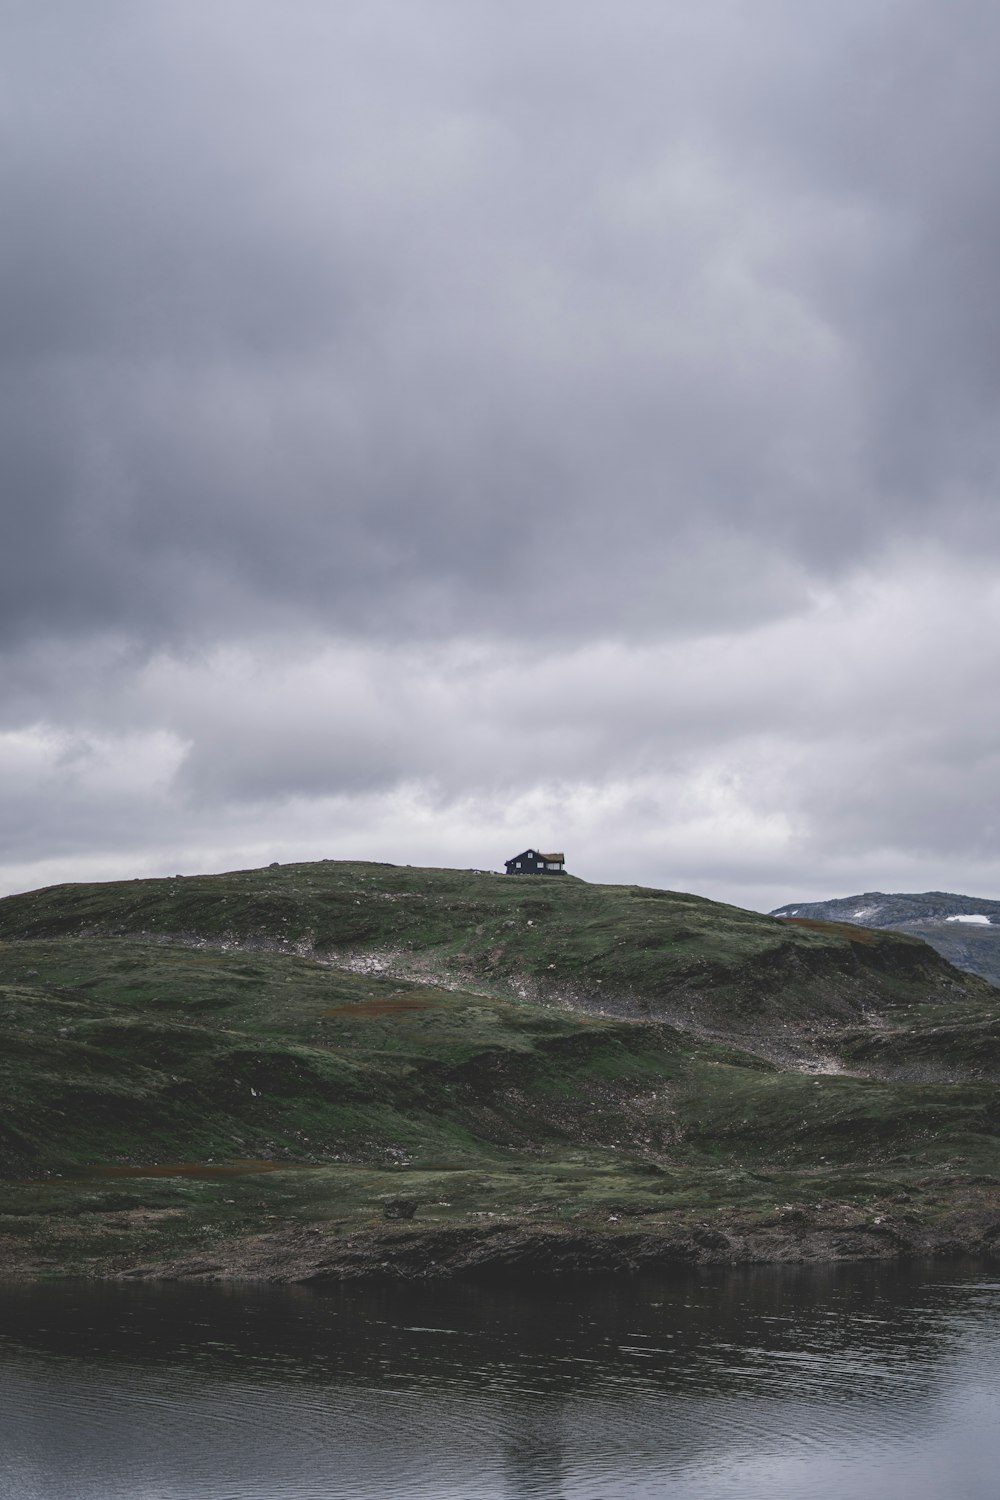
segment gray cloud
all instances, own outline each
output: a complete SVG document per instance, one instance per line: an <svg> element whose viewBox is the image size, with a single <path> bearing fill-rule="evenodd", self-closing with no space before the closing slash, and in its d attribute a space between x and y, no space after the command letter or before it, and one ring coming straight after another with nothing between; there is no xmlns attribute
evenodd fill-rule
<svg viewBox="0 0 1000 1500"><path fill-rule="evenodd" d="M915 527L941 527L940 505L981 482L995 457L995 226L980 185L993 156L992 26L944 34L918 6L849 8L817 29L817 9L767 5L752 26L711 4L698 22L640 4L626 25L605 6L551 5L531 24L497 26L490 6L431 4L417 23L404 5L287 8L258 5L108 8L10 25L7 87L20 148L5 183L11 223L2 266L8 504L18 517L3 590L8 630L126 627L176 637L286 611L364 631L512 630L665 628L728 613L750 619L790 605L772 560L826 576L875 554L901 510ZM597 621L589 594L608 573L630 584L607 590Z"/></svg>
<svg viewBox="0 0 1000 1500"><path fill-rule="evenodd" d="M0 249L0 731L10 770L5 879L22 884L38 861L229 857L308 844L320 823L372 844L381 818L398 843L448 855L515 816L576 830L592 872L709 882L768 904L773 887L877 864L906 873L943 859L984 879L1000 877L1000 830L984 812L997 725L982 685L997 663L965 621L993 630L1000 377L996 86L1000 24L983 3L766 4L749 8L556 1L518 13L476 0L279 5L276 0L95 4L6 5L0 18L6 226Z"/></svg>

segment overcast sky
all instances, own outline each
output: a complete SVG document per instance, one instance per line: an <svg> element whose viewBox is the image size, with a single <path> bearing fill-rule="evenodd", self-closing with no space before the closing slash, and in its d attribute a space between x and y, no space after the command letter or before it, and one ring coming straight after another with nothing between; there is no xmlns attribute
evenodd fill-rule
<svg viewBox="0 0 1000 1500"><path fill-rule="evenodd" d="M0 496L0 889L331 856L492 868L531 843L563 850L574 874L692 891L757 908L878 888L1000 894L1000 11L987 0L419 0L0 0Z"/></svg>

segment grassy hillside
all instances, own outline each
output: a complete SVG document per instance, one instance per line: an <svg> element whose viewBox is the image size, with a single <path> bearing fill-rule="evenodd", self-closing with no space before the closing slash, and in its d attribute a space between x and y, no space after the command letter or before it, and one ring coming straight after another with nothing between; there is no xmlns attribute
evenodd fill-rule
<svg viewBox="0 0 1000 1500"><path fill-rule="evenodd" d="M735 1030L779 1030L785 1026L899 1005L918 984L924 997L950 998L975 991L923 944L902 935L827 923L786 922L688 895L635 887L594 886L566 877L514 878L460 871L327 861L200 877L57 887L0 900L0 940L107 936L199 940L211 945L321 957L340 966L533 999Z"/></svg>
<svg viewBox="0 0 1000 1500"><path fill-rule="evenodd" d="M235 1245L271 1226L303 1225L342 1239L377 1226L398 1196L411 1201L418 1225L582 1224L616 1234L623 1223L663 1224L706 1214L747 1222L890 1202L917 1204L925 1219L992 1202L1000 1172L996 1078L1000 1063L1000 995L908 936L812 922L782 922L678 893L377 865L326 862L196 878L58 887L0 901L0 1167L8 1178L0 1208L0 1246L11 1264L103 1271L192 1252L205 1241Z"/></svg>

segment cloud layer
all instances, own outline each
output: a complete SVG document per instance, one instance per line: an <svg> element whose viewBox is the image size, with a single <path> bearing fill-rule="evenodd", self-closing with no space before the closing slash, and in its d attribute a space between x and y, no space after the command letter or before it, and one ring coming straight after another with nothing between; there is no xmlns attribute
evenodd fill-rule
<svg viewBox="0 0 1000 1500"><path fill-rule="evenodd" d="M752 7L555 0L515 13L480 0L164 3L5 6L0 67L9 149L0 168L9 227L0 246L0 672L0 879L8 889L49 879L327 852L491 866L531 839L564 845L580 874L676 884L761 906L871 886L1000 886L995 784L1000 340L997 77L1000 23L984 4L873 0L831 8L776 0Z"/></svg>

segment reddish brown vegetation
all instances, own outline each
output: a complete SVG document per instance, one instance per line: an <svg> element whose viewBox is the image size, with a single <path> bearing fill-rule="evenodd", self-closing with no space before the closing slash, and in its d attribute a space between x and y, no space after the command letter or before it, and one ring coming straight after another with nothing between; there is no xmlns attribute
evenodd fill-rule
<svg viewBox="0 0 1000 1500"><path fill-rule="evenodd" d="M878 941L877 935L870 929L846 923L799 917L788 917L781 920L825 933L832 933L856 942L873 945Z"/></svg>

